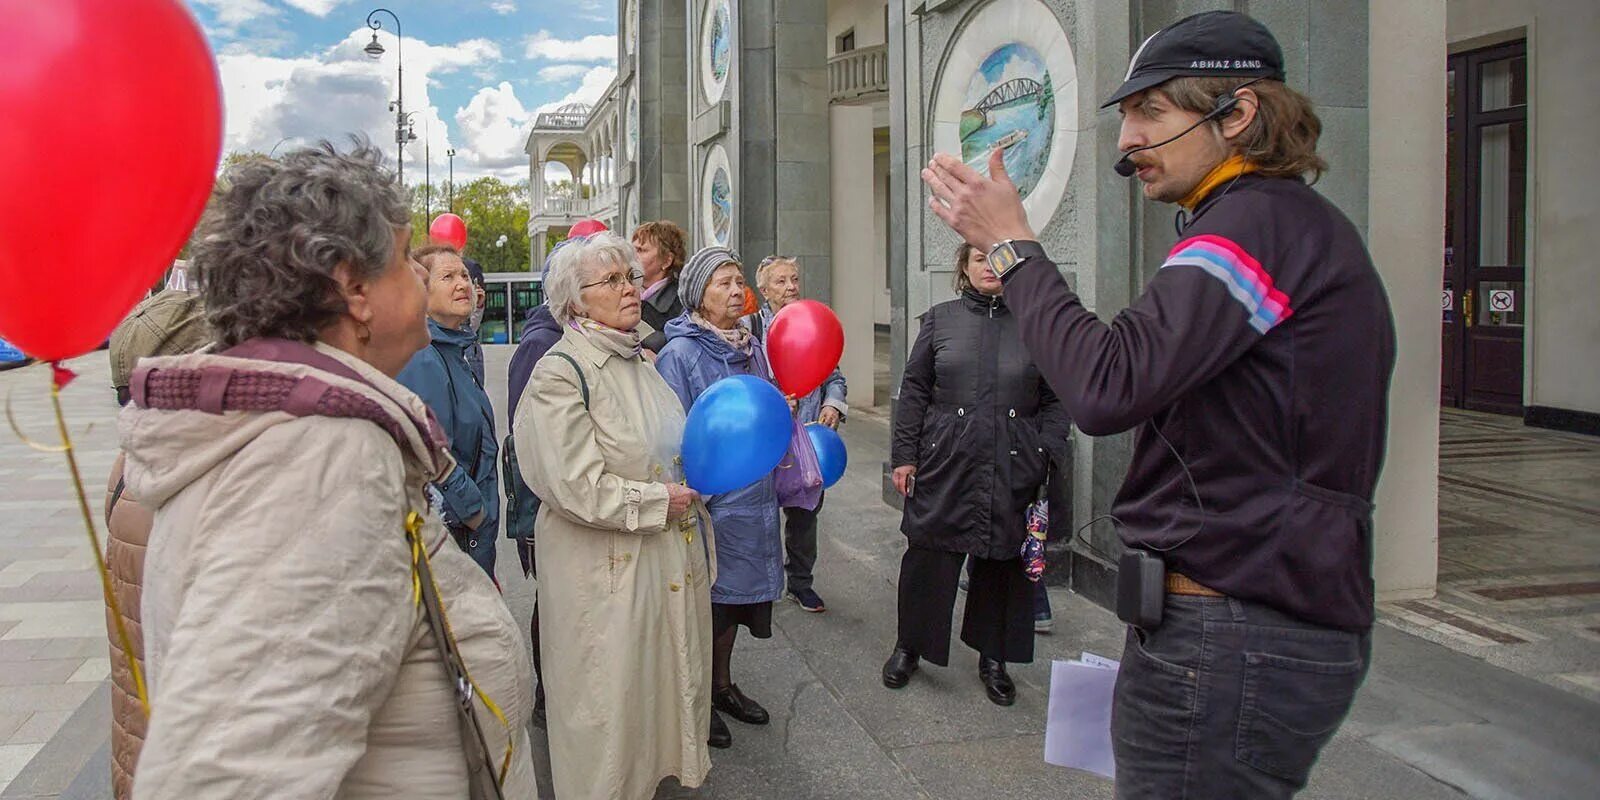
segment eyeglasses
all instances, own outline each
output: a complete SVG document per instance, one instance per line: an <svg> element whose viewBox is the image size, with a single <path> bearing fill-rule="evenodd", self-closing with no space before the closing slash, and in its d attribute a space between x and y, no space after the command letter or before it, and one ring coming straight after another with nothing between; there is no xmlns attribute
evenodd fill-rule
<svg viewBox="0 0 1600 800"><path fill-rule="evenodd" d="M625 273L613 272L603 280L581 285L580 290L604 285L619 293L630 284L636 286L643 281L643 274L635 270Z"/></svg>
<svg viewBox="0 0 1600 800"><path fill-rule="evenodd" d="M792 257L780 255L773 255L765 258L758 264L758 268L767 266L780 261L793 263L796 260Z"/></svg>

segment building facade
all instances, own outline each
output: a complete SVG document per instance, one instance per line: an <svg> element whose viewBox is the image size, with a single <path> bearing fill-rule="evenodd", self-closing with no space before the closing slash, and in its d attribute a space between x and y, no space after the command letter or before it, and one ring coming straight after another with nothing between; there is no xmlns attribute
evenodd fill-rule
<svg viewBox="0 0 1600 800"><path fill-rule="evenodd" d="M1586 44L1600 35L1600 6L1579 0L1509 4L1470 0L622 0L618 77L597 107L544 114L529 139L537 234L556 233L587 215L627 229L641 219L673 219L690 231L694 246L722 242L742 252L749 267L772 253L799 258L808 295L832 304L847 329L844 365L854 405L890 404L921 312L951 295L956 237L930 213L918 170L935 151L957 153L974 162L991 147L1002 146L1036 232L1087 305L1108 319L1138 295L1174 239L1170 208L1143 201L1134 184L1114 174L1119 117L1098 105L1120 82L1135 47L1156 30L1194 12L1224 8L1248 13L1270 26L1284 48L1289 84L1312 97L1324 125L1320 149L1332 167L1316 188L1341 207L1366 236L1396 311L1400 348L1392 398L1389 455L1379 493L1375 555L1380 597L1428 596L1435 589L1438 545L1438 426L1441 404L1523 416L1528 423L1600 433L1600 315L1592 313L1594 268L1580 254L1579 237L1600 225L1597 155L1579 142L1597 111L1584 89ZM1074 530L1105 513L1126 469L1130 439L1080 437L1075 441L1071 503ZM1055 542L1054 574L1093 596L1106 597L1118 544L1111 526L1088 526L1082 537ZM579 176L571 198L550 195L543 166L553 160ZM890 364L889 397L871 396L876 355ZM545 236L536 234L534 259L540 262ZM884 328L888 353L874 353Z"/></svg>

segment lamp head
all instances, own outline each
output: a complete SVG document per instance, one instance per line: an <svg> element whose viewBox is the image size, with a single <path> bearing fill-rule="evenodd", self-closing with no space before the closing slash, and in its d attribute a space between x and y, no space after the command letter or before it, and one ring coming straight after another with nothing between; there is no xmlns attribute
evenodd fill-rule
<svg viewBox="0 0 1600 800"><path fill-rule="evenodd" d="M363 49L366 54L375 59L381 57L386 51L382 44L378 40L376 32L373 32L371 41Z"/></svg>

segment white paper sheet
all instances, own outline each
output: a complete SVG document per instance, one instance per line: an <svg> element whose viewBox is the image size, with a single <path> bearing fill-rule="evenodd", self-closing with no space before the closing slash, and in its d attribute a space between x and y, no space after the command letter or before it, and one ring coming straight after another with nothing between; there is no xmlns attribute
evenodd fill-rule
<svg viewBox="0 0 1600 800"><path fill-rule="evenodd" d="M1045 761L1050 764L1083 770L1111 778L1115 775L1110 729L1112 697L1120 663L1085 651L1081 660L1053 662L1045 741Z"/></svg>

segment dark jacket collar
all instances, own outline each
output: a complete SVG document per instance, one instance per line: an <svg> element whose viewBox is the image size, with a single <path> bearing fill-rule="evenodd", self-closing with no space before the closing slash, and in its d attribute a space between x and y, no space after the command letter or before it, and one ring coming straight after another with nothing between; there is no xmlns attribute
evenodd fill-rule
<svg viewBox="0 0 1600 800"><path fill-rule="evenodd" d="M432 342L436 345L464 349L472 344L476 338L475 334L467 330L446 328L429 317L428 326Z"/></svg>
<svg viewBox="0 0 1600 800"><path fill-rule="evenodd" d="M963 305L969 310L975 313L989 313L1000 314L1009 312L1002 295L988 296L974 289L966 289L960 294Z"/></svg>

